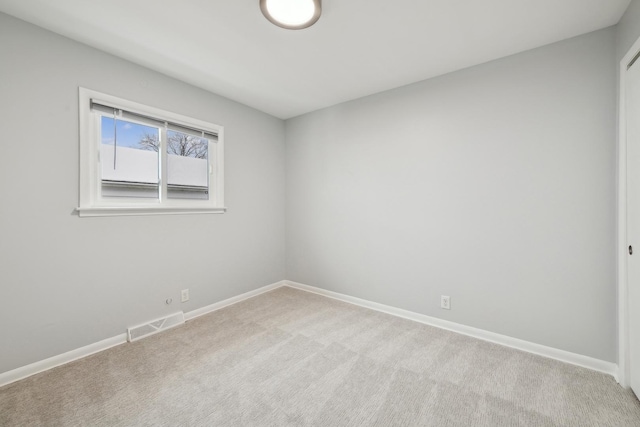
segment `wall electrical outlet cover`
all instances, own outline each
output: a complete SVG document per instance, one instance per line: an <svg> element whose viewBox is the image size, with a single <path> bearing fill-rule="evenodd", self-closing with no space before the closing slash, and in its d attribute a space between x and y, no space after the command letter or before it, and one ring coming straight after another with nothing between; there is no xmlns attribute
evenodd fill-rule
<svg viewBox="0 0 640 427"><path fill-rule="evenodd" d="M181 302L184 302L182 303L189 301L189 289L185 289L181 291Z"/></svg>
<svg viewBox="0 0 640 427"><path fill-rule="evenodd" d="M450 302L450 297L448 296L443 296L445 295L441 296L441 308L444 309L449 310L451 309Z"/></svg>

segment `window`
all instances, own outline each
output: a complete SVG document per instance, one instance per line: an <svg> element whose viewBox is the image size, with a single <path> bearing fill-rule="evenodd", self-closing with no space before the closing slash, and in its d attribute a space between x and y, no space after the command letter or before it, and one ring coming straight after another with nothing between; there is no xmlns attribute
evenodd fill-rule
<svg viewBox="0 0 640 427"><path fill-rule="evenodd" d="M141 215L156 214L221 213L225 211L223 197L223 127L143 105L86 89L80 88L79 97L80 119L80 205L77 209L80 216Z"/></svg>

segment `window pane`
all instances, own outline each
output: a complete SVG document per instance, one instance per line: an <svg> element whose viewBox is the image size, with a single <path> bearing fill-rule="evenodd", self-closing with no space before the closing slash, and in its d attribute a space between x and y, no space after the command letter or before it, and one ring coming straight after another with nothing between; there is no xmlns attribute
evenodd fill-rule
<svg viewBox="0 0 640 427"><path fill-rule="evenodd" d="M181 132L169 130L167 134L167 197L185 199L209 199L209 192L208 139Z"/></svg>
<svg viewBox="0 0 640 427"><path fill-rule="evenodd" d="M102 197L111 197L159 198L159 148L160 134L158 128L123 120L110 117L101 116L101 145L100 150Z"/></svg>

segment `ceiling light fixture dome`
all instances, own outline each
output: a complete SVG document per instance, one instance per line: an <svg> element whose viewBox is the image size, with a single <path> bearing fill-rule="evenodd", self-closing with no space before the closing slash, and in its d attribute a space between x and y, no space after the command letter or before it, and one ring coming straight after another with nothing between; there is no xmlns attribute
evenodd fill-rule
<svg viewBox="0 0 640 427"><path fill-rule="evenodd" d="M260 0L260 8L265 17L274 24L285 29L304 29L314 24L320 18L321 12L321 0Z"/></svg>

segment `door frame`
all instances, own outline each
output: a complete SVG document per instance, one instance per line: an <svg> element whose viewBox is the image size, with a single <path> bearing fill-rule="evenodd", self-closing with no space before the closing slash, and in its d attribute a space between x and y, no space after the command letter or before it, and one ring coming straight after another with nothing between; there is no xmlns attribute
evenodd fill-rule
<svg viewBox="0 0 640 427"><path fill-rule="evenodd" d="M617 236L617 270L618 312L618 382L625 388L630 388L629 351L629 324L628 293L627 214L627 171L626 108L627 66L640 51L640 39L639 37L620 62L619 67L619 96L618 119L618 176L617 205L618 209L617 216L618 231ZM640 242L635 243L640 247Z"/></svg>

